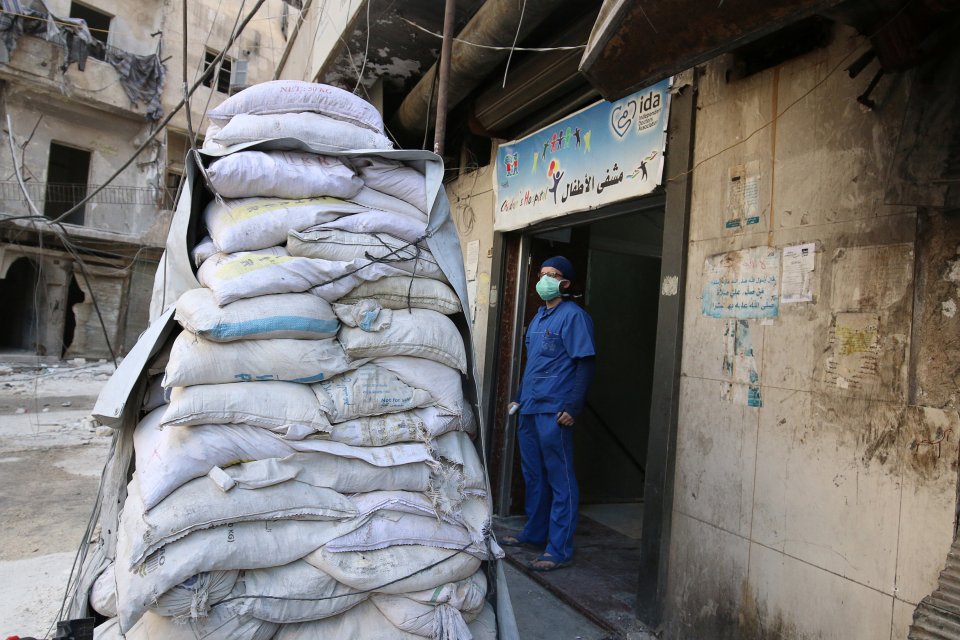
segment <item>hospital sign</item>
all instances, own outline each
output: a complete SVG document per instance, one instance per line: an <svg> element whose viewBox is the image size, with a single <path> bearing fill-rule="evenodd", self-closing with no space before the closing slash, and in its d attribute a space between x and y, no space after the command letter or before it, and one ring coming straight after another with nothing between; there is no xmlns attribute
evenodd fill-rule
<svg viewBox="0 0 960 640"><path fill-rule="evenodd" d="M521 139L498 145L494 190L496 197L495 229L499 231L513 230L543 220L578 211L587 210L650 193L661 183L665 134L669 105L669 79L613 102L601 101Z"/></svg>

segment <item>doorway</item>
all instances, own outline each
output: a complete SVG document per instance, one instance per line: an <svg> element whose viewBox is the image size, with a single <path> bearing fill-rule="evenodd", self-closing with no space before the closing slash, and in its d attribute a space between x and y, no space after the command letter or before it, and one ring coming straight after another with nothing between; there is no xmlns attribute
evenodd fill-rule
<svg viewBox="0 0 960 640"><path fill-rule="evenodd" d="M522 335L542 303L534 290L541 263L550 256L563 255L573 262L576 273L571 286L574 299L591 315L594 325L596 372L585 407L574 428L575 471L580 490L580 518L574 540L576 554L573 568L532 577L604 626L615 617L620 633L640 629L634 610L641 549L646 461L653 393L663 237L663 201L655 198L647 206L635 205L573 217L565 225L517 232L506 242L518 245L514 326L501 320L501 331L514 331L513 352L500 351L498 371L504 373L508 362L512 364L511 384L514 389L525 364ZM510 487L500 486L498 533L515 533L523 524L524 491L518 446L509 435L515 424L498 425L507 437L493 438L504 445L498 479ZM510 547L508 557L520 567L537 553ZM511 303L508 293L504 304Z"/></svg>
<svg viewBox="0 0 960 640"><path fill-rule="evenodd" d="M47 218L56 219L86 197L87 193L91 155L89 151L51 142L48 162L47 181L44 203L44 214ZM85 208L80 208L65 218L62 222L78 225L84 224L85 216Z"/></svg>
<svg viewBox="0 0 960 640"><path fill-rule="evenodd" d="M40 270L36 262L26 257L21 257L11 264L4 278L0 280L0 299L4 304L4 313L0 315L0 350L19 352L38 353L42 350L39 337L40 317L40 309L45 296L40 287Z"/></svg>

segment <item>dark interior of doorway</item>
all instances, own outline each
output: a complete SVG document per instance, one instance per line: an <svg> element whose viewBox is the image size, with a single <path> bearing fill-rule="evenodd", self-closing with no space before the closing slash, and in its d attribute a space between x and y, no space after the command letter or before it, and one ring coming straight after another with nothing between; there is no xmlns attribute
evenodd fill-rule
<svg viewBox="0 0 960 640"><path fill-rule="evenodd" d="M44 215L52 219L60 216L86 197L91 155L89 151L51 142L48 164L46 189L44 203ZM85 214L83 207L66 217L63 222L79 225L84 224Z"/></svg>
<svg viewBox="0 0 960 640"><path fill-rule="evenodd" d="M604 626L625 634L634 630L633 597L636 593L643 512L644 465L649 434L661 267L663 210L647 209L530 235L530 261L526 275L526 290L523 319L526 328L541 303L534 289L541 262L552 255L564 255L574 263L577 273L571 288L576 300L593 318L597 356L596 375L585 410L575 425L575 467L581 495L581 515L575 539L575 563L571 569L533 577ZM519 451L514 452L510 512L523 514L523 483L519 465ZM518 565L530 560L537 554L511 547L510 556ZM505 530L522 526L522 516L502 520Z"/></svg>
<svg viewBox="0 0 960 640"><path fill-rule="evenodd" d="M71 277L68 291L65 320L64 325L64 332L62 344L61 357L65 357L67 351L72 344L74 339L77 325L74 309L74 305L81 304L86 300L85 295L78 283L75 275Z"/></svg>
<svg viewBox="0 0 960 640"><path fill-rule="evenodd" d="M9 351L37 353L40 347L38 313L44 293L38 287L40 275L38 266L32 259L22 257L13 262L8 269L6 276L0 280L0 298L3 302L4 311L0 316L0 350Z"/></svg>

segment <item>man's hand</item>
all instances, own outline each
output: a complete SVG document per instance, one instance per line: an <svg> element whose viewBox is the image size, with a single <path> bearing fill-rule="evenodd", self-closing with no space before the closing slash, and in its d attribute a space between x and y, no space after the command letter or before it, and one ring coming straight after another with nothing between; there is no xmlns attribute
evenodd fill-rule
<svg viewBox="0 0 960 640"><path fill-rule="evenodd" d="M557 414L557 421L559 425L568 427L574 425L575 419L568 413L564 411Z"/></svg>

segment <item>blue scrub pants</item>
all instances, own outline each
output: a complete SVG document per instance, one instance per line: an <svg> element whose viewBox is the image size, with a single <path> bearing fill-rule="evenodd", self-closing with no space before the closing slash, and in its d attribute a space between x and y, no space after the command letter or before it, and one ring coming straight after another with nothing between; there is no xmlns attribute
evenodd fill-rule
<svg viewBox="0 0 960 640"><path fill-rule="evenodd" d="M521 457L521 465L525 483L525 508L528 521L519 536L520 540L535 544L546 543L546 552L559 562L569 561L573 554L573 537L578 517L579 492L573 465L573 427L560 427L555 414L521 414L519 418L518 435Z"/></svg>

